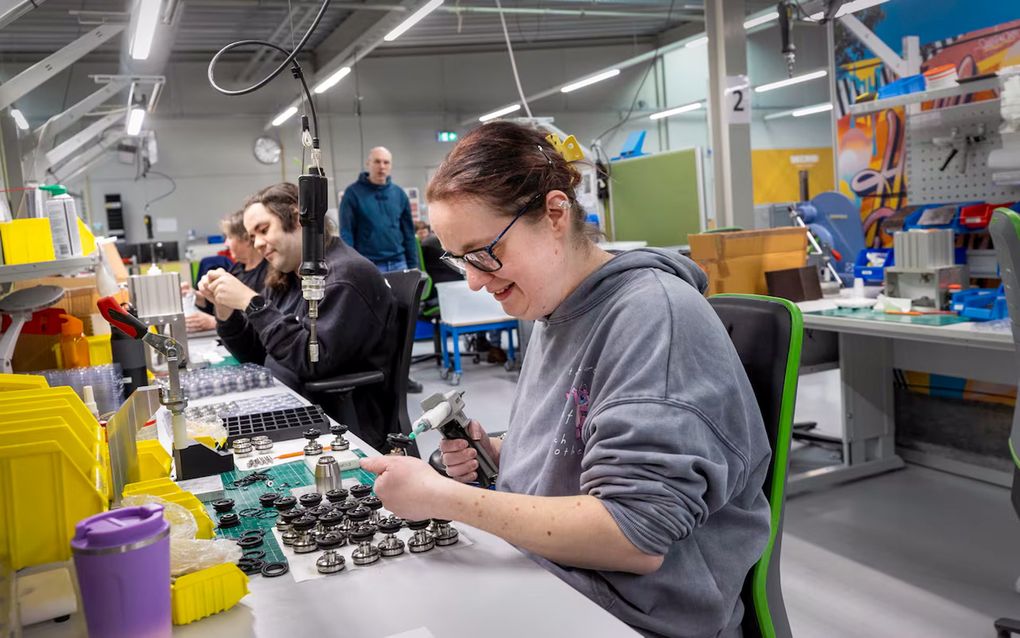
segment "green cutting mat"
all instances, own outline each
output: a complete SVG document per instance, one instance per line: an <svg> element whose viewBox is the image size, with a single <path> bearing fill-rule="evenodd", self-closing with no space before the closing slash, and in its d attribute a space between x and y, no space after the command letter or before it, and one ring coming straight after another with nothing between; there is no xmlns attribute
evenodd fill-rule
<svg viewBox="0 0 1020 638"><path fill-rule="evenodd" d="M264 562L288 562L285 554L272 532L276 522L276 510L262 507L258 499L261 494L271 491L290 496L292 489L315 485L314 475L303 460L299 460L252 471L231 471L220 474L224 487L224 497L234 500L234 512L238 514L241 524L233 528L223 529L215 528L216 537L236 540L248 530L261 530L265 532L262 545L249 551L265 551ZM342 471L342 478L346 482L355 480L363 484L374 485L375 475L360 469ZM274 484L270 487L264 482L257 482L247 486L235 486L234 483L256 472L266 473ZM214 523L218 523L219 514L210 503L205 503L206 509ZM271 516L267 513L264 518L252 516L256 512L272 512ZM354 454L362 458L366 456L361 450L353 450Z"/></svg>
<svg viewBox="0 0 1020 638"><path fill-rule="evenodd" d="M837 308L803 313L809 315L815 315L841 317L917 325L940 326L968 322L968 319L957 315L934 314L924 315L906 315L890 314L870 309Z"/></svg>

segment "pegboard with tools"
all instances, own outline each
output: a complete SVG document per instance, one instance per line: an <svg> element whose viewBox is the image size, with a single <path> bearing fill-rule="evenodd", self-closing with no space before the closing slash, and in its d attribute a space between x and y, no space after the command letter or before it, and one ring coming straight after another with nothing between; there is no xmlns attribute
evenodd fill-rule
<svg viewBox="0 0 1020 638"><path fill-rule="evenodd" d="M1001 122L1000 101L996 99L908 114L906 132L906 166L907 200L912 205L976 201L999 202L1020 200L1020 186L999 186L992 181L993 170L987 167L989 152L1001 147L1001 137L998 131Z"/></svg>

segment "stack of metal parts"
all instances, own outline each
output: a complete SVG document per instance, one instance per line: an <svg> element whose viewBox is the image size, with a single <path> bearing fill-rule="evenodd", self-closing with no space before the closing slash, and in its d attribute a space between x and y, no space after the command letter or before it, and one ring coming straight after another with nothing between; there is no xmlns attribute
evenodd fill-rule
<svg viewBox="0 0 1020 638"><path fill-rule="evenodd" d="M47 370L36 373L45 377L50 387L65 386L71 387L80 397L84 397L84 387L87 385L92 387L99 414L106 415L118 410L123 403L124 384L122 369L118 363L63 370Z"/></svg>
<svg viewBox="0 0 1020 638"><path fill-rule="evenodd" d="M438 546L451 545L458 542L459 532L446 520L436 519L417 521L406 521L391 515L382 518L380 512L382 505L378 498L371 494L371 486L358 484L350 489L335 488L322 493L317 492L305 494L298 498L267 493L259 499L264 508L275 508L279 513L276 526L284 546L297 554L305 554L320 550L324 552L316 561L318 572L325 574L334 574L346 569L346 559L337 550L345 545L354 547L351 558L355 565L364 566L374 564L384 557L395 557L405 553L405 546L412 553L424 553ZM395 536L404 526L414 532L407 544Z"/></svg>
<svg viewBox="0 0 1020 638"><path fill-rule="evenodd" d="M933 230L914 230L899 232L894 235L895 266L885 267L884 273L886 294L891 297L910 299L914 307L944 310L948 308L952 293L966 288L970 280L967 265L955 265L955 235L951 229Z"/></svg>
<svg viewBox="0 0 1020 638"><path fill-rule="evenodd" d="M178 341L183 348L184 361L188 360L186 321L180 289L180 275L175 272L166 273L129 276L128 285L131 302L134 306L140 320ZM151 371L165 366L165 361L160 361L159 355L152 353L151 349L146 349L147 363Z"/></svg>
<svg viewBox="0 0 1020 638"><path fill-rule="evenodd" d="M201 406L190 406L185 410L185 414L189 421L199 422L218 423L229 417L247 415L299 407L303 404L301 400L292 394L284 393L274 393L266 396L262 396Z"/></svg>
<svg viewBox="0 0 1020 638"><path fill-rule="evenodd" d="M274 383L273 375L267 368L255 364L247 363L240 366L235 366L194 370L182 370L180 377L182 389L189 400L235 392L242 392L254 389L272 387ZM165 386L169 383L167 379L159 379L158 384Z"/></svg>

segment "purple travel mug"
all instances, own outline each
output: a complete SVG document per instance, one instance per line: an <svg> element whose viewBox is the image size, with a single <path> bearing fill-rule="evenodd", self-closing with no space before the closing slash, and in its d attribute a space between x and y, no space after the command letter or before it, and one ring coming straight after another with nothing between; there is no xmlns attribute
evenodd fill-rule
<svg viewBox="0 0 1020 638"><path fill-rule="evenodd" d="M108 511L87 518L77 523L75 536L71 543L90 638L168 638L172 632L171 617L169 527L163 516L163 507L154 503Z"/></svg>

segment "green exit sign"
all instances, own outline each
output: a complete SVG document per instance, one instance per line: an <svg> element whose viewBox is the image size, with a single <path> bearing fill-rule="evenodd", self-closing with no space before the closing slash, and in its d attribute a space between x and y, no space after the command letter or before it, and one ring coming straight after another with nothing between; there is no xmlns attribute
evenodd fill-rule
<svg viewBox="0 0 1020 638"><path fill-rule="evenodd" d="M458 141L458 134L453 131L437 131L436 136L437 142L450 143Z"/></svg>

